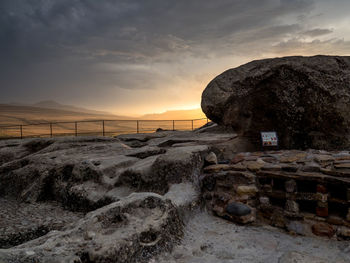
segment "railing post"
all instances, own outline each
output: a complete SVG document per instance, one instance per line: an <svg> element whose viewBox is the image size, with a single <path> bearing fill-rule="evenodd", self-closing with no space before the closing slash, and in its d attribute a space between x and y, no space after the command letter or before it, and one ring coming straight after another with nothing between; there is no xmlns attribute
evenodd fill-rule
<svg viewBox="0 0 350 263"><path fill-rule="evenodd" d="M137 133L139 133L139 120L137 120Z"/></svg>
<svg viewBox="0 0 350 263"><path fill-rule="evenodd" d="M103 119L102 122L102 135L105 136L105 123Z"/></svg>
<svg viewBox="0 0 350 263"><path fill-rule="evenodd" d="M24 126L20 125L20 138L23 139L23 127Z"/></svg>
<svg viewBox="0 0 350 263"><path fill-rule="evenodd" d="M194 122L195 121L191 120L192 126L192 132L194 129Z"/></svg>
<svg viewBox="0 0 350 263"><path fill-rule="evenodd" d="M175 120L173 120L172 123L173 127L173 131L175 131Z"/></svg>
<svg viewBox="0 0 350 263"><path fill-rule="evenodd" d="M78 136L78 122L75 122L75 136Z"/></svg>
<svg viewBox="0 0 350 263"><path fill-rule="evenodd" d="M50 138L54 137L53 136L52 123L50 123Z"/></svg>

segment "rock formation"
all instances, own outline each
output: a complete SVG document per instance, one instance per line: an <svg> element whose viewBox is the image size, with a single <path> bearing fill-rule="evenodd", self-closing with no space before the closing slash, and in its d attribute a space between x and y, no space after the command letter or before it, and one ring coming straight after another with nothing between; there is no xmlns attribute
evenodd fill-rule
<svg viewBox="0 0 350 263"><path fill-rule="evenodd" d="M195 132L159 132L152 134L138 134L122 135L117 138L89 137L14 140L0 141L0 206L3 210L0 214L0 263L45 262L147 262L155 255L161 252L168 251L179 241L183 234L183 213L199 202L199 185L198 178L211 144L225 142L235 138L236 134L208 133L199 130Z"/></svg>
<svg viewBox="0 0 350 263"><path fill-rule="evenodd" d="M313 151L303 152L291 151L243 153L235 154L242 145L235 133L231 133L215 124L209 124L193 132L165 131L148 134L135 134L121 135L116 138L86 137L12 140L0 141L0 263L21 263L38 262L42 263L153 262L247 262L276 262L293 249L296 256L310 259L316 256L327 262L349 262L350 256L346 241L336 241L350 238L349 185L350 155L348 151L337 152ZM284 232L255 226L266 223L283 228L304 238L320 236L328 239L324 241L287 236ZM240 228L229 221L251 226ZM305 252L305 245L310 247Z"/></svg>
<svg viewBox="0 0 350 263"><path fill-rule="evenodd" d="M350 155L349 151L331 152L316 150L301 151L291 150L284 151L273 151L240 153L233 157L231 164L225 164L209 165L204 168L201 177L202 193L208 209L213 211L216 215L238 223L245 224L250 223L256 220L266 222L271 225L283 228L294 234L325 236L331 238L335 236L339 239L350 239Z"/></svg>
<svg viewBox="0 0 350 263"><path fill-rule="evenodd" d="M202 108L207 117L219 124L231 127L243 137L248 137L255 145L259 145L260 131L277 131L282 148L292 148L344 149L350 145L350 57L328 56L316 56L312 57L287 57L254 61L236 68L228 70L218 76L209 83L202 95Z"/></svg>

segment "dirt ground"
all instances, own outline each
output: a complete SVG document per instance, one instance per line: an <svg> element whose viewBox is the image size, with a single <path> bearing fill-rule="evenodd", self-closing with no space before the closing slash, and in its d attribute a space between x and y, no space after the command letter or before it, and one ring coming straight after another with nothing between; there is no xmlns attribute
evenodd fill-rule
<svg viewBox="0 0 350 263"><path fill-rule="evenodd" d="M278 229L267 226L240 226L229 222L211 215L204 211L202 212L197 212L189 217L190 219L186 226L185 236L181 243L169 254L164 254L150 262L165 263L175 262L180 263L211 263L215 262L230 263L244 263L248 262L257 263L308 263L312 262L316 263L341 263L350 262L350 241L339 241L320 238L293 236L285 233Z"/></svg>

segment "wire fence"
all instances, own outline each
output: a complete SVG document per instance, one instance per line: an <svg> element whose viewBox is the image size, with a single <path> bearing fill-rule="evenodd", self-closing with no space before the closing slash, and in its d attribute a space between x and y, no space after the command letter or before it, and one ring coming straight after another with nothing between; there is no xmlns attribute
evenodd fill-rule
<svg viewBox="0 0 350 263"><path fill-rule="evenodd" d="M31 124L4 126L0 126L0 139L15 139L43 137L77 136L92 135L99 136L113 136L121 134L134 133L149 133L154 132L158 129L169 130L193 130L202 126L208 122L208 118L200 118L202 119L180 120L92 120L68 122L51 122Z"/></svg>

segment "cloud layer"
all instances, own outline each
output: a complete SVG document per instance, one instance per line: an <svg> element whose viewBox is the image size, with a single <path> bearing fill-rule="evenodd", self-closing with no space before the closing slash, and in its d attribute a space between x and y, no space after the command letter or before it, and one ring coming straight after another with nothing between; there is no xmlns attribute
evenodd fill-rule
<svg viewBox="0 0 350 263"><path fill-rule="evenodd" d="M253 59L266 57L297 54L310 55L321 53L334 54L350 54L350 40L346 38L348 20L347 15L343 10L350 7L349 3L341 0L335 5L329 6L327 2L304 0L251 0L247 1L229 0L206 1L202 0L147 0L98 0L2 0L0 4L0 88L2 101L56 99L61 102L78 104L125 113L134 113L144 111L155 111L199 104L201 93L208 81L222 71Z"/></svg>

